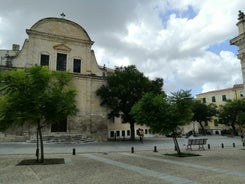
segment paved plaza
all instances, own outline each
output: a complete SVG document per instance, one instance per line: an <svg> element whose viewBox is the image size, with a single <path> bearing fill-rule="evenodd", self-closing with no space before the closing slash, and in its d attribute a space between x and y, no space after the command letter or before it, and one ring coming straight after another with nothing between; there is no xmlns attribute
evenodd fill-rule
<svg viewBox="0 0 245 184"><path fill-rule="evenodd" d="M193 147L193 150L188 152L199 154L202 156L178 158L180 157L165 156L165 153L174 153L173 142L170 138L163 138L147 139L144 143L125 141L101 143L77 144L45 144L45 158L65 158L65 164L51 165L16 166L21 160L35 158L33 153L35 148L35 144L17 143L0 143L0 183L22 184L47 184L51 183L58 184L76 184L80 183L91 184L108 184L112 183L123 184L140 184L144 183L148 184L171 183L177 184L212 183L231 183L242 184L245 180L245 148L241 143L239 137L231 138L216 136L212 136L207 138L211 148L200 152L197 147ZM187 153L186 148L187 139L181 138L179 141L182 151ZM76 151L76 155L71 154L74 147ZM158 152L152 151L155 145ZM224 148L220 147L223 142ZM131 152L134 147L134 153Z"/></svg>

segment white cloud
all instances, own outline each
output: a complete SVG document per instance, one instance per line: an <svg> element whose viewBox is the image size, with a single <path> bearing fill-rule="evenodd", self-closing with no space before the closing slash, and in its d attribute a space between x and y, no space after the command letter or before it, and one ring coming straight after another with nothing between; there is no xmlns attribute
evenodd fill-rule
<svg viewBox="0 0 245 184"><path fill-rule="evenodd" d="M184 76L180 80L186 86L198 86L201 82L202 92L211 90L224 88L228 87L232 87L234 84L242 82L241 69L240 63L234 54L228 51L221 51L219 55L210 52L206 52L202 58L196 58L192 61L189 62L188 67L184 68L184 69L179 71L179 76Z"/></svg>
<svg viewBox="0 0 245 184"><path fill-rule="evenodd" d="M167 91L175 91L179 89L195 89L195 92L200 92L228 87L232 87L236 83L241 83L242 81L240 62L233 53L227 51L229 45L218 53L214 53L206 50L212 45L226 41L235 37L238 33L236 25L238 12L240 8L245 7L245 1L239 0L180 0L170 0L166 1L158 0L154 1L144 0L126 0L122 1L106 0L102 2L94 0L74 0L70 3L64 0L59 0L36 2L29 0L23 0L27 3L21 3L17 0L11 0L12 6L7 6L5 2L0 8L0 41L0 49L8 47L15 43L22 43L26 37L25 29L29 28L40 19L49 16L58 16L62 12L66 13L66 18L74 21L81 25L95 42L93 47L97 60L100 65L105 65L110 67L134 64L141 71L151 78L158 77L164 78L165 84L164 89ZM10 26L3 26L3 22L8 22ZM44 6L47 2L50 6Z"/></svg>
<svg viewBox="0 0 245 184"><path fill-rule="evenodd" d="M239 1L236 1L232 6L222 1L216 1L214 4L213 1L205 1L200 4L192 4L197 6L193 8L199 11L196 16L192 19L177 17L176 14L171 14L166 26L160 28L153 23L147 22L148 26L144 23L138 24L138 26L134 24L133 29L129 30L126 39L129 44L134 44L139 47L143 47L145 51L142 56L137 56L145 61L141 66L140 63L143 60L137 61L132 61L150 76L153 77L161 76L168 82L164 85L174 86L177 88L196 88L198 85L204 91L222 88L231 86L236 83L241 83L241 71L240 64L235 55L231 53L223 51L220 53L211 53L206 50L210 45L224 41L228 38L232 38L236 29L235 25L236 21L237 11L235 8L231 10L229 9L235 4L239 5Z"/></svg>

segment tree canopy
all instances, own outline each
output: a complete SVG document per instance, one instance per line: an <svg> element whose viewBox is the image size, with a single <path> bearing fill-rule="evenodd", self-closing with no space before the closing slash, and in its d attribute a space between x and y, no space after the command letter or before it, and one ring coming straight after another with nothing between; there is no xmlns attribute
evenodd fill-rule
<svg viewBox="0 0 245 184"><path fill-rule="evenodd" d="M201 123L205 122L205 123L211 120L213 116L217 115L218 111L217 112L217 108L215 104L210 104L208 105L204 103L200 103L202 102L198 100L194 100L192 107L193 116L192 120L195 121L197 121L200 125L202 129L202 131L205 135L205 129L203 124Z"/></svg>
<svg viewBox="0 0 245 184"><path fill-rule="evenodd" d="M0 87L2 95L0 97L0 130L4 130L14 125L21 125L25 123L29 123L37 126L37 130L39 134L41 146L41 158L43 162L43 153L41 128L49 124L57 123L71 115L75 115L77 111L75 100L76 90L69 87L69 83L72 79L72 76L68 72L54 71L49 71L47 67L36 66L28 69L19 69L5 72L0 75Z"/></svg>
<svg viewBox="0 0 245 184"><path fill-rule="evenodd" d="M156 95L151 93L146 94L134 105L131 111L131 114L137 123L142 124L149 126L154 133L158 133L162 134L166 133L173 132L173 137L177 151L180 153L179 147L175 135L178 127L186 124L191 122L192 116L192 111L191 107L193 102L191 96L190 91L181 90L173 93L170 97L163 94Z"/></svg>
<svg viewBox="0 0 245 184"><path fill-rule="evenodd" d="M224 105L220 107L219 114L219 119L220 123L231 126L233 131L233 134L236 135L237 133L236 129L236 125L240 126L238 127L243 127L245 124L245 99L239 99L237 100L229 101Z"/></svg>
<svg viewBox="0 0 245 184"><path fill-rule="evenodd" d="M137 124L149 126L154 133L158 133L163 134L174 130L173 124L170 123L170 105L166 99L166 95L162 94L156 95L152 93L146 93L133 107L130 113L131 113Z"/></svg>
<svg viewBox="0 0 245 184"><path fill-rule="evenodd" d="M144 74L139 71L134 65L131 65L126 67L116 67L114 72L110 73L107 77L107 84L100 87L97 91L97 95L101 97L101 105L106 106L110 109L108 116L110 118L119 117L120 115L124 123L130 123L131 133L131 139L135 138L134 124L134 120L130 113L131 109L136 102L141 99L141 98L146 92L151 92L155 94L162 94L163 79L159 78L155 79L156 80L151 80L144 76Z"/></svg>

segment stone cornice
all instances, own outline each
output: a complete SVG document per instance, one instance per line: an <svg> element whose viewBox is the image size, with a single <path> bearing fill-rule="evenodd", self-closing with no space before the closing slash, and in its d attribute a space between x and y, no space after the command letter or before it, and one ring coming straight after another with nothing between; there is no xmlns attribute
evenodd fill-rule
<svg viewBox="0 0 245 184"><path fill-rule="evenodd" d="M93 45L93 43L95 42L86 40L75 38L64 36L48 33L36 31L34 30L26 29L26 33L30 36L35 36L46 37L50 39L56 39L65 41L76 42L89 45Z"/></svg>
<svg viewBox="0 0 245 184"><path fill-rule="evenodd" d="M52 47L56 50L59 50L69 52L71 51L71 48L63 44L59 44Z"/></svg>
<svg viewBox="0 0 245 184"><path fill-rule="evenodd" d="M241 44L239 43L245 42L245 33L243 33L234 38L230 40L230 44L233 45L239 46Z"/></svg>
<svg viewBox="0 0 245 184"><path fill-rule="evenodd" d="M80 78L91 78L99 80L106 81L106 78L102 76L100 76L93 74L84 74L76 73L72 73L73 77Z"/></svg>
<svg viewBox="0 0 245 184"><path fill-rule="evenodd" d="M245 61L245 53L241 53L237 55L238 59L242 60L240 61Z"/></svg>

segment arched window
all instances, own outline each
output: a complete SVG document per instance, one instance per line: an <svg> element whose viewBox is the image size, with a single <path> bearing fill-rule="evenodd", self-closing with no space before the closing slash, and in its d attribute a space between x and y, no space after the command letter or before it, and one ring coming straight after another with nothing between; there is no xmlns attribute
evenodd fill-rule
<svg viewBox="0 0 245 184"><path fill-rule="evenodd" d="M81 73L81 59L73 59L73 72L76 73Z"/></svg>
<svg viewBox="0 0 245 184"><path fill-rule="evenodd" d="M43 66L49 66L49 55L47 54L41 54L40 61L40 65Z"/></svg>

